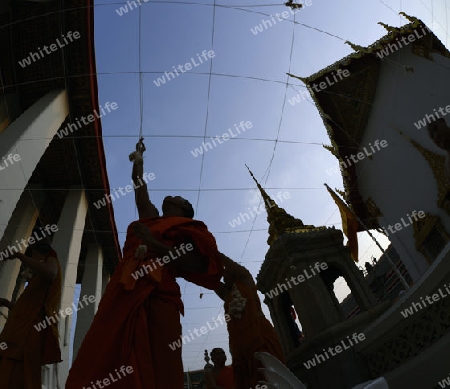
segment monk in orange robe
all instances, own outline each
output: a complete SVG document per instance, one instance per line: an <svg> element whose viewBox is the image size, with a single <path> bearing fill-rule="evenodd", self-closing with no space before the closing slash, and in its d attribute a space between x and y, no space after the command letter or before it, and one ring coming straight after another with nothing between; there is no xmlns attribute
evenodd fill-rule
<svg viewBox="0 0 450 389"><path fill-rule="evenodd" d="M193 208L188 201L180 197L166 197L162 205L163 217L159 217L159 212L149 199L146 183L142 182L143 175L142 146L138 144L136 153L132 157L134 164L132 177L134 182L139 221L130 224L123 250L123 257L107 287L91 326L79 350L66 383L66 389L99 389L114 382L114 389L184 389L184 380L181 347L169 347L181 337L180 313L184 314L180 290L175 278L180 277L209 289L214 289L219 286L223 268L215 240L201 221L193 220Z"/></svg>
<svg viewBox="0 0 450 389"><path fill-rule="evenodd" d="M17 252L7 259L19 258L31 271L33 275L22 294L14 305L6 299L0 299L0 305L10 308L8 319L0 336L0 389L41 389L41 369L43 365L61 362L61 357L57 320L49 320L44 329L38 324L46 323L46 318L52 317L59 308L61 296L61 268L55 252L49 245L42 242L39 242L27 248L27 255Z"/></svg>
<svg viewBox="0 0 450 389"><path fill-rule="evenodd" d="M234 376L235 389L244 389L255 388L259 381L264 381L264 376L256 369L264 367L254 356L254 352L268 352L285 364L285 358L278 338L273 327L263 314L255 283L249 271L221 253L223 263L225 267L224 281L215 292L224 302L225 311L231 318L227 323L229 335L230 351L233 359L232 363Z"/></svg>
<svg viewBox="0 0 450 389"><path fill-rule="evenodd" d="M234 385L233 370L232 366L225 366L226 359L226 355L224 350L220 348L214 348L210 354L214 367L209 371L205 372L206 389L234 389Z"/></svg>

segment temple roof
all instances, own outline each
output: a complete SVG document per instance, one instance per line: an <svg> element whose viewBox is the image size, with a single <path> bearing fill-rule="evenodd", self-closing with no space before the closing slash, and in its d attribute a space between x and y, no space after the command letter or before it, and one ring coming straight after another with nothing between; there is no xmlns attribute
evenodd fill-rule
<svg viewBox="0 0 450 389"><path fill-rule="evenodd" d="M261 193L267 213L267 220L269 224L269 236L267 243L271 246L277 239L280 235L287 233L299 233L306 230L310 230L316 227L312 225L304 225L302 221L288 214L284 209L279 207L270 197L261 186L254 176L250 169L246 166Z"/></svg>
<svg viewBox="0 0 450 389"><path fill-rule="evenodd" d="M299 79L305 83L322 118L331 142L330 146L324 145L340 162L344 161L344 157L360 149L360 143L369 119L378 84L382 61L377 55L380 50L385 49L388 44L396 43L396 39L409 35L422 26L427 27L421 20L401 13L411 22L398 28L379 23L387 29L388 33L370 46L362 47L346 42L356 51L342 59L308 77L301 77L290 74L289 75ZM358 189L355 165L351 164L345 168L340 164L345 192L344 197L350 207L364 222L370 228L379 227L376 221L370 215ZM428 58L433 52L449 57L449 53L445 47L433 33L429 31L423 38L411 44L415 53ZM341 78L338 82L331 84L338 71L342 74L346 70L350 71L350 76ZM313 86L325 81L327 85L326 90L315 91Z"/></svg>

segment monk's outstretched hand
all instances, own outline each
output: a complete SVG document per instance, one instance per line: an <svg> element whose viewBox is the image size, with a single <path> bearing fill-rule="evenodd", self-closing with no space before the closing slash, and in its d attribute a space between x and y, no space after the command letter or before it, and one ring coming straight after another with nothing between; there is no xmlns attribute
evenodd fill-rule
<svg viewBox="0 0 450 389"><path fill-rule="evenodd" d="M5 307L10 308L12 305L10 301L5 298L0 298L0 307Z"/></svg>

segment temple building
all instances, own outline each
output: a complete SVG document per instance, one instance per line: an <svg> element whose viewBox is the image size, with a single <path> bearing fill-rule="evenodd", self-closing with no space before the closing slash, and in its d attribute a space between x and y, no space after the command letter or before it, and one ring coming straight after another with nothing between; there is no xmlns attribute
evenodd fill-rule
<svg viewBox="0 0 450 389"><path fill-rule="evenodd" d="M57 253L62 267L63 287L61 309L72 307L76 285L81 285L81 296L95 296L78 312L76 329L72 314L58 319L63 362L59 366L59 384L64 387L69 368L69 349L71 345L71 333L74 333L74 356L90 325L104 289L121 255L112 206L108 201L104 207L97 208L92 205L110 193L102 137L101 123L95 112L102 110L98 103L94 43L92 1L53 2L2 2L0 10L0 69L1 79L0 114L0 254L0 297L16 301L26 284L21 275L21 264L19 260L3 261L6 254L16 251L24 252L30 237L37 239L48 237ZM53 366L44 366L42 388L52 389L56 387ZM8 312L1 307L0 330L3 326ZM45 50L43 44L56 43Z"/></svg>
<svg viewBox="0 0 450 389"><path fill-rule="evenodd" d="M346 388L381 377L385 378L391 389L415 388L436 389L439 382L448 377L447 355L450 344L450 299L447 289L450 281L449 234L449 186L443 174L445 155L430 141L426 127L428 123L450 112L447 85L450 54L434 34L419 20L405 15L411 23L399 28L382 25L390 32L368 48L352 45L356 52L308 78L297 77L307 85L326 126L332 145L326 147L340 162L345 191L341 193L352 210L368 228L384 232L392 243L387 252L406 281L403 287L393 275L393 268L381 258L365 277L352 260L349 249L343 245L343 236L340 231L330 228L307 225L277 207L267 208L269 227L269 250L257 278L258 291L265 294L273 323L282 343L289 369L311 389ZM340 276L344 277L351 290L350 302L338 303L334 295L333 282ZM299 339L295 332L295 324L289 311L294 305L305 336ZM282 293L269 299L266 294L277 287ZM265 200L269 198L262 188L257 184ZM298 277L296 285L291 277Z"/></svg>
<svg viewBox="0 0 450 389"><path fill-rule="evenodd" d="M322 117L332 144L326 147L339 160L345 188L343 195L354 212L367 226L385 233L400 256L413 280L417 281L440 256L450 239L450 185L444 177L444 152L435 146L428 134L426 126L429 122L445 116L450 110L446 80L449 76L450 53L433 33L419 19L408 17L412 22L400 28L382 25L390 32L366 49L350 43L356 52L307 78L297 77L305 82Z"/></svg>
<svg viewBox="0 0 450 389"><path fill-rule="evenodd" d="M280 339L287 361L288 366L302 382L315 389L324 388L347 389L370 378L369 370L363 359L354 350L336 355L329 361L330 355L323 353L323 365L318 354L356 332L363 333L363 329L379 316L387 307L386 303L379 303L351 256L348 248L343 245L343 233L333 227L318 227L303 224L301 220L289 215L270 198L261 186L257 183L266 205L269 228L268 243L270 247L257 278L257 289L266 296L265 301L269 309L274 327ZM346 318L335 295L333 284L335 280L341 276L346 280L359 307L361 313L350 319ZM296 309L304 337L300 339L295 332L295 324L290 311L292 306ZM270 291L280 288L280 293L269 298ZM317 357L313 368L303 366Z"/></svg>

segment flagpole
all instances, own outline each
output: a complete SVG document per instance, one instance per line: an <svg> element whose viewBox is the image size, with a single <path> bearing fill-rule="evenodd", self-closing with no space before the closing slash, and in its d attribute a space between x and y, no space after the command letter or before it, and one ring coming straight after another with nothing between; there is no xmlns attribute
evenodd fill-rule
<svg viewBox="0 0 450 389"><path fill-rule="evenodd" d="M188 368L187 377L187 381L188 389L192 389L192 386L190 378L190 371Z"/></svg>
<svg viewBox="0 0 450 389"><path fill-rule="evenodd" d="M410 287L388 254L381 246L376 239L372 234L367 227L358 216L354 213L358 221L365 230L376 244L378 247L386 257L388 261L391 265L402 283L405 287L407 291ZM340 195L336 193L336 197Z"/></svg>

